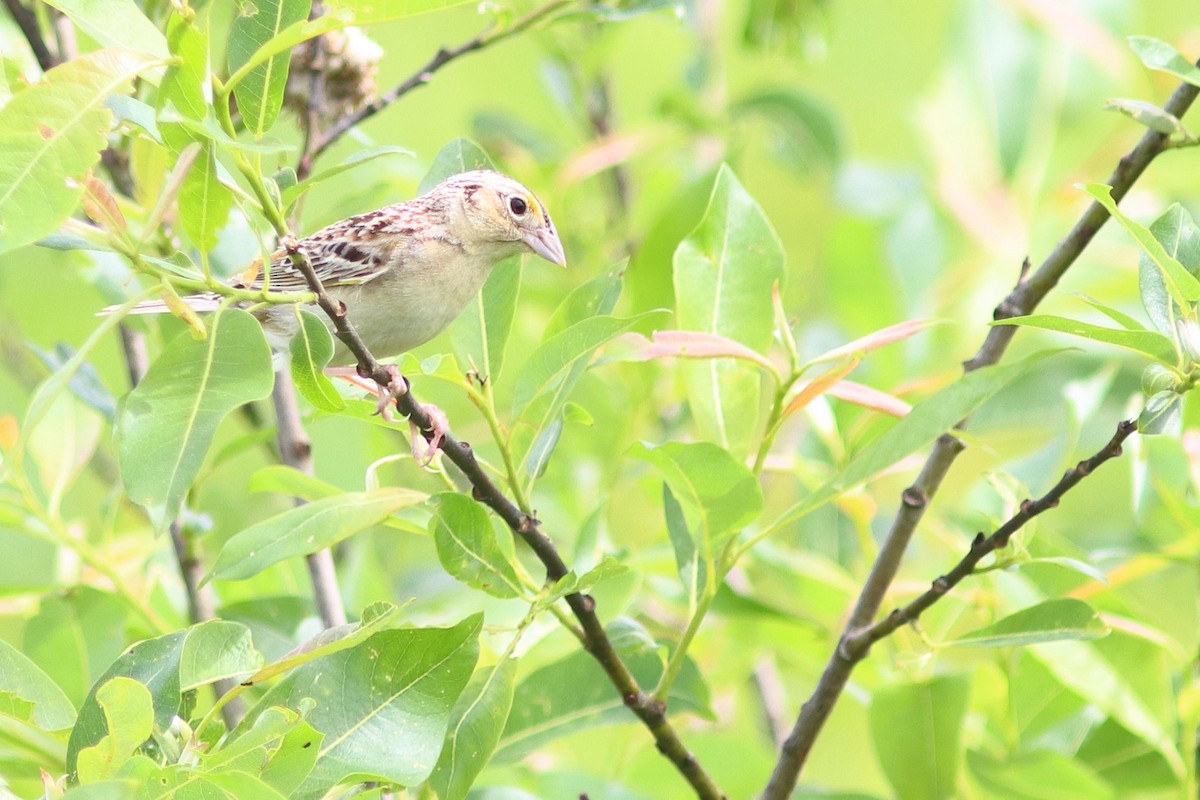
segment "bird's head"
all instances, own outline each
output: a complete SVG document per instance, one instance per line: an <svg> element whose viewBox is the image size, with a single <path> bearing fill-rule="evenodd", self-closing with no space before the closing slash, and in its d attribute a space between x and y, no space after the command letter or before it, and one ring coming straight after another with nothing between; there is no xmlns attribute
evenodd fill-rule
<svg viewBox="0 0 1200 800"><path fill-rule="evenodd" d="M461 203L466 230L461 233L461 238L502 245L502 249L517 253L528 250L559 266L566 266L565 252L549 214L534 194L520 183L498 172L479 170L457 174L433 189L430 194L448 195L447 200Z"/></svg>

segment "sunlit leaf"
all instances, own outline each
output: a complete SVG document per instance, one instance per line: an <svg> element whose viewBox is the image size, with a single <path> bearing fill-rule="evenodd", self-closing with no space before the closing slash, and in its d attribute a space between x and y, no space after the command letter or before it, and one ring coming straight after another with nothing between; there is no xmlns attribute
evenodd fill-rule
<svg viewBox="0 0 1200 800"><path fill-rule="evenodd" d="M966 675L941 675L926 681L885 685L875 690L869 710L869 722L875 751L881 766L898 800L941 800L955 796L957 776L962 758L960 743L970 690L970 681Z"/></svg>
<svg viewBox="0 0 1200 800"><path fill-rule="evenodd" d="M105 102L110 95L130 92L135 76L159 62L154 57L123 49L112 48L93 52L48 70L41 81L16 94L0 111L0 252L36 241L55 230L77 207L84 191L84 177L98 162L114 117Z"/></svg>
<svg viewBox="0 0 1200 800"><path fill-rule="evenodd" d="M30 720L40 729L46 731L57 731L70 727L75 721L75 710L69 699L50 677L25 655L8 643L0 639L0 694L13 696L29 704L31 712L28 716L22 715L21 720Z"/></svg>
<svg viewBox="0 0 1200 800"><path fill-rule="evenodd" d="M1146 36L1130 36L1127 41L1134 52L1148 68L1167 73L1195 86L1200 86L1200 69L1167 43L1155 38Z"/></svg>
<svg viewBox="0 0 1200 800"><path fill-rule="evenodd" d="M335 413L346 407L346 402L323 370L333 356L334 346L332 337L323 320L311 311L297 307L295 310L299 318L299 328L290 341L291 375L297 389L304 398L316 408Z"/></svg>
<svg viewBox="0 0 1200 800"><path fill-rule="evenodd" d="M1150 129L1168 136L1178 135L1184 133L1185 129L1178 118L1162 109L1159 105L1145 101L1133 99L1117 98L1106 101L1105 109L1114 110L1131 118Z"/></svg>
<svg viewBox="0 0 1200 800"><path fill-rule="evenodd" d="M145 685L129 677L116 676L107 680L97 688L94 697L104 716L106 734L95 744L80 750L77 761L78 778L84 784L114 776L118 770L150 736L153 726L154 713L151 693Z"/></svg>
<svg viewBox="0 0 1200 800"><path fill-rule="evenodd" d="M241 310L229 310L210 317L208 338L200 342L183 332L168 344L138 386L123 400L119 409L116 435L123 482L130 499L146 507L156 525L162 527L175 517L182 501L198 473L219 421L242 404L268 396L273 384L270 351L257 320Z"/></svg>
<svg viewBox="0 0 1200 800"><path fill-rule="evenodd" d="M514 658L505 658L499 663L476 671L455 705L445 744L429 781L440 800L464 800L475 779L487 764L498 743L508 718L514 697L518 661Z"/></svg>
<svg viewBox="0 0 1200 800"><path fill-rule="evenodd" d="M1021 646L1053 641L1097 639L1107 635L1111 631L1101 620L1095 609L1080 600L1069 598L1048 600L1010 615L990 625L959 637L947 644L954 646L989 647Z"/></svg>
<svg viewBox="0 0 1200 800"><path fill-rule="evenodd" d="M1133 331L1108 328L1067 318L1050 315L1033 315L1022 317L1014 317L990 323L994 325L1018 325L1065 333L1127 349L1150 357L1163 364L1174 365L1178 357L1172 340L1161 334L1151 331Z"/></svg>
<svg viewBox="0 0 1200 800"><path fill-rule="evenodd" d="M327 180L356 167L382 157L395 155L412 156L413 152L403 147L392 145L387 145L374 148L356 153L334 166L316 173L307 179L286 187L282 187L281 197L283 206L288 207L312 188Z"/></svg>
<svg viewBox="0 0 1200 800"><path fill-rule="evenodd" d="M431 530L443 568L452 576L472 587L502 598L515 597L522 593L522 586L514 569L499 547L495 530L485 509L477 502L459 493L445 492L428 499L434 514L431 523Z"/></svg>
<svg viewBox="0 0 1200 800"><path fill-rule="evenodd" d="M1177 203L1171 206L1152 223L1149 229L1152 236L1160 243L1167 254L1175 258L1194 276L1200 268L1200 230L1186 209ZM1152 323L1161 332L1173 338L1176 334L1175 322L1179 318L1181 309L1173 303L1162 272L1146 253L1139 254L1139 286L1142 302Z"/></svg>
<svg viewBox="0 0 1200 800"><path fill-rule="evenodd" d="M771 288L784 280L784 257L782 248L764 213L727 168L723 166L717 176L705 215L698 227L680 244L674 255L674 281L679 328L726 337L763 353L771 342L773 322ZM689 401L703 437L739 454L748 452L757 423L760 373L733 360L713 360L702 363L681 365L685 376Z"/></svg>

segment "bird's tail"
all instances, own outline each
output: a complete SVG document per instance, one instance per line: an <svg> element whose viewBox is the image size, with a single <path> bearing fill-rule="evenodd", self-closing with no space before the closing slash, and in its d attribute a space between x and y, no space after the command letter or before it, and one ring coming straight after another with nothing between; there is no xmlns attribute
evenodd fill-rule
<svg viewBox="0 0 1200 800"><path fill-rule="evenodd" d="M220 296L212 293L206 293L182 297L181 300L194 311L201 313L215 311L219 305ZM138 315L170 313L170 308L164 300L150 300L138 304L126 313ZM97 316L107 316L111 315L120 309L121 305L111 305L97 312Z"/></svg>

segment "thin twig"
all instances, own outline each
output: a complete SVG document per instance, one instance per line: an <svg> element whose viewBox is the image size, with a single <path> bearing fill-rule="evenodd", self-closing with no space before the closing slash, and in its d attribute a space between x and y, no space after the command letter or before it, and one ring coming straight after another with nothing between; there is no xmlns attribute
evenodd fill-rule
<svg viewBox="0 0 1200 800"><path fill-rule="evenodd" d="M1124 441L1138 430L1136 421L1124 420L1118 424L1114 434L1104 447L1066 472L1057 484L1040 498L1023 502L1017 512L987 537L978 532L969 551L951 571L933 581L930 588L904 607L893 610L889 615L867 628L844 637L839 646L842 657L858 661L865 657L872 645L895 631L903 625L913 622L965 578L973 573L977 565L988 555L1007 546L1012 536L1034 517L1057 506L1063 496L1105 462L1121 455Z"/></svg>
<svg viewBox="0 0 1200 800"><path fill-rule="evenodd" d="M575 591L564 598L582 627L584 647L603 668L625 703L650 731L660 752L672 762L702 800L716 800L726 797L692 754L687 749L666 717L666 704L654 701L641 688L614 648L595 612L594 599ZM531 549L545 567L549 581L556 581L567 575L569 571L552 541L541 529L538 520L522 511L503 494L477 461L469 444L447 434L442 445L443 453L465 476L472 486L472 496L493 510ZM348 319L346 304L332 301L294 237L281 243L318 298L318 303L335 325L335 333L357 360L360 376L374 380L381 387L390 385L394 377L377 362ZM397 408L429 439L433 434L433 422L409 390L395 399Z"/></svg>
<svg viewBox="0 0 1200 800"><path fill-rule="evenodd" d="M439 49L432 58L408 78L386 93L357 111L344 116L332 124L328 130L313 139L312 146L308 148L297 170L297 174L309 175L315 160L350 129L383 110L411 91L429 82L435 72L463 55L497 43L527 30L556 12L572 4L575 0L554 0L519 17L506 27L489 29L455 47Z"/></svg>
<svg viewBox="0 0 1200 800"><path fill-rule="evenodd" d="M857 662L843 657L844 641L872 625L916 527L964 444L951 433L939 437L914 484L904 491L898 511L846 625L842 639L829 660L809 700L803 705L762 796L763 800L784 800L790 796L805 760ZM1027 261L1016 286L994 311L995 319L1005 319L1030 313L1047 295L1076 260L1111 215L1094 201L1036 271L1029 275ZM1134 148L1121 159L1107 181L1112 188L1112 197L1119 203L1157 155L1168 149L1168 136L1148 129ZM998 363L1015 333L1014 326L992 326L977 353L963 364L965 372ZM1164 111L1180 118L1193 103L1200 89L1185 82L1178 86L1163 107ZM960 430L967 424L965 419L957 426Z"/></svg>

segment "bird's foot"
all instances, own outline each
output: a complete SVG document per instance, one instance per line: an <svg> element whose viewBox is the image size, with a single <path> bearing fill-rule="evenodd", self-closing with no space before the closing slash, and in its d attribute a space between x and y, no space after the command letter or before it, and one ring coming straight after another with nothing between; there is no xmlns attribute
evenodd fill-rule
<svg viewBox="0 0 1200 800"><path fill-rule="evenodd" d="M449 431L449 423L447 418L440 408L432 404L421 404L422 409L430 419L431 425L430 435L428 439L413 421L409 421L412 454L420 466L425 467L431 463L434 457L440 449L445 436Z"/></svg>
<svg viewBox="0 0 1200 800"><path fill-rule="evenodd" d="M377 386L378 402L374 413L380 416L389 423L396 421L391 409L397 399L408 393L408 381L399 372L397 367L393 364L384 364L383 367L389 376L389 382L384 386Z"/></svg>

